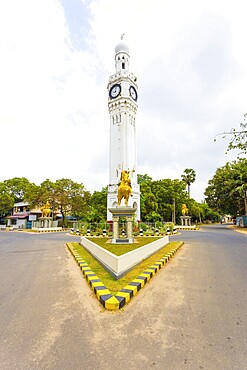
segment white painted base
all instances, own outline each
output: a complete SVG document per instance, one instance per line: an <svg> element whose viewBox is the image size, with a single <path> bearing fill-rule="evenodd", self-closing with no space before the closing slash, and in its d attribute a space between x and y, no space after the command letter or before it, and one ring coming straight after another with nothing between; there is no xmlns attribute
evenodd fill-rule
<svg viewBox="0 0 247 370"><path fill-rule="evenodd" d="M197 229L196 225L189 226L185 226L177 225L176 228L178 230L196 230Z"/></svg>
<svg viewBox="0 0 247 370"><path fill-rule="evenodd" d="M61 231L62 229L62 227L57 227L45 228L41 228L33 227L32 230L41 232L50 231Z"/></svg>
<svg viewBox="0 0 247 370"><path fill-rule="evenodd" d="M169 237L165 236L146 245L120 256L117 256L101 247L89 240L85 237L81 237L80 244L92 254L116 279L120 278L137 264L143 260L150 256L169 243Z"/></svg>

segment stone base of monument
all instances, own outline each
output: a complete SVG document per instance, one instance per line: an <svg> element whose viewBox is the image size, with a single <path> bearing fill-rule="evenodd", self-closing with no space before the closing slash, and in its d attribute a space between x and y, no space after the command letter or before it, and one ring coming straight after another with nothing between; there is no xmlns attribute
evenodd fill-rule
<svg viewBox="0 0 247 370"><path fill-rule="evenodd" d="M50 231L63 229L60 227L58 227L58 221L53 221L52 217L40 217L38 221L33 221L33 225L32 229L36 231Z"/></svg>
<svg viewBox="0 0 247 370"><path fill-rule="evenodd" d="M113 232L112 243L115 244L130 243L134 243L133 232L132 224L133 220L133 215L135 214L136 210L136 209L131 207L125 206L118 206L120 207L110 208L108 209L111 214L112 212ZM121 217L125 217L126 219L126 238L120 238L119 229L119 218Z"/></svg>
<svg viewBox="0 0 247 370"><path fill-rule="evenodd" d="M126 238L122 237L124 238L115 239L115 243L121 243L119 244L128 243L132 243L134 242L129 240L131 239L127 238Z"/></svg>
<svg viewBox="0 0 247 370"><path fill-rule="evenodd" d="M52 217L40 217L39 220L39 224L40 226L38 227L43 228L51 228L52 226L52 221L53 223Z"/></svg>
<svg viewBox="0 0 247 370"><path fill-rule="evenodd" d="M181 226L191 226L191 216L180 216L181 222Z"/></svg>

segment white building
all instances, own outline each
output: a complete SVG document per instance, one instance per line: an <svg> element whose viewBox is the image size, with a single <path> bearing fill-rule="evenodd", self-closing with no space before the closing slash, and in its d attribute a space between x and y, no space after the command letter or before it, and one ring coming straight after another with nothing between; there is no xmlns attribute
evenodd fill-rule
<svg viewBox="0 0 247 370"><path fill-rule="evenodd" d="M137 91L137 79L135 75L129 71L129 61L130 59L128 46L123 41L123 36L120 42L116 45L115 52L115 73L109 78L108 87L108 107L110 118L110 143L109 180L107 202L107 209L117 207L117 192L122 170L129 170L133 195L129 200L128 205L137 209L136 214L136 220L140 221L140 188L137 182L137 166L136 137L136 122L137 102L138 98ZM108 210L107 217L108 222L112 220L112 215Z"/></svg>
<svg viewBox="0 0 247 370"><path fill-rule="evenodd" d="M31 229L33 221L36 221L38 217L40 217L42 213L39 209L30 209L29 207L29 203L25 202L17 202L19 203L15 203L13 208L12 215L8 217L8 219L7 226L12 227L15 229L27 229L25 228Z"/></svg>

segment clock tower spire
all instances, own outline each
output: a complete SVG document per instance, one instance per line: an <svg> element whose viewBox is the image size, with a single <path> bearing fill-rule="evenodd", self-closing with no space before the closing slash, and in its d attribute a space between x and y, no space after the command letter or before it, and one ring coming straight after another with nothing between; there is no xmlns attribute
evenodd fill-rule
<svg viewBox="0 0 247 370"><path fill-rule="evenodd" d="M128 46L124 43L123 39L124 37L124 33L121 37L121 41L116 45L115 52L115 62L116 72L120 72L123 70L129 71L129 60L130 56L129 55L129 50Z"/></svg>
<svg viewBox="0 0 247 370"><path fill-rule="evenodd" d="M127 170L129 173L133 195L129 199L129 206L136 208L136 220L140 221L140 188L137 182L137 163L136 140L136 122L137 102L138 98L137 91L137 79L135 75L129 71L129 60L130 62L129 48L124 41L124 34L115 48L115 74L110 76L107 88L109 93L108 98L108 109L110 117L110 143L109 180L107 202L107 209L117 207L117 192L122 170ZM107 217L108 222L112 220L112 215L108 210Z"/></svg>

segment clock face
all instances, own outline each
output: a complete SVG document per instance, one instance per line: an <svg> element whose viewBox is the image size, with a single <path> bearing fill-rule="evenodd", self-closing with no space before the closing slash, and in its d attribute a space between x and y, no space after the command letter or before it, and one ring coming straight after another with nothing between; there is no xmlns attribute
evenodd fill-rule
<svg viewBox="0 0 247 370"><path fill-rule="evenodd" d="M111 98L115 98L120 94L121 90L121 86L120 84L116 84L112 86L110 90L109 94Z"/></svg>
<svg viewBox="0 0 247 370"><path fill-rule="evenodd" d="M137 101L137 93L136 89L132 86L131 85L129 89L130 95L131 96L133 100Z"/></svg>

